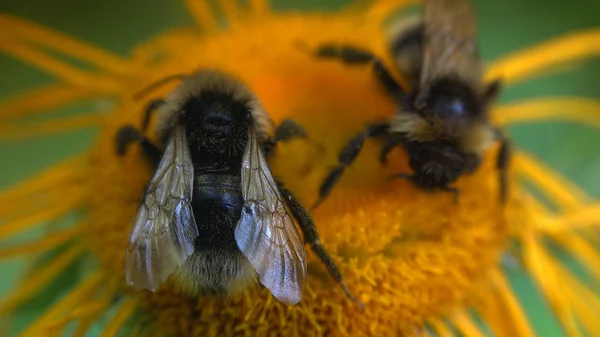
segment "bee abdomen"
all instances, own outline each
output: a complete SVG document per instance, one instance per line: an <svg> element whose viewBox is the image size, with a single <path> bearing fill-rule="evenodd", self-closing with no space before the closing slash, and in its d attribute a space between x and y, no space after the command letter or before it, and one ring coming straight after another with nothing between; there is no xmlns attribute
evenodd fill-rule
<svg viewBox="0 0 600 337"><path fill-rule="evenodd" d="M241 190L241 181L239 176L219 174L206 174L196 177L192 203L192 207L198 230L198 236L195 241L195 246L202 249L223 249L234 252L238 252L239 250L235 241L234 234L235 227L240 219L242 209L244 202Z"/></svg>
<svg viewBox="0 0 600 337"><path fill-rule="evenodd" d="M194 297L205 295L222 296L226 296L233 295L256 283L256 274L249 262L240 251L237 252L225 249L203 249L199 246L194 254L188 258L184 264L172 275L171 280L176 288L183 294Z"/></svg>

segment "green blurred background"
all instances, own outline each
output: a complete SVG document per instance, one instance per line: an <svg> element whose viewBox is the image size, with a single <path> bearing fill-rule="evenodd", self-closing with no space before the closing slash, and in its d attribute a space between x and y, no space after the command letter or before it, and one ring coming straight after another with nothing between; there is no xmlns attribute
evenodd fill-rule
<svg viewBox="0 0 600 337"><path fill-rule="evenodd" d="M64 0L0 0L0 11L24 17L90 42L126 57L131 47L168 28L193 24L183 5L183 1L163 0L146 1L140 0L120 1L116 0L94 1ZM514 51L562 34L568 31L600 25L600 0L480 0L475 2L479 13L481 47L485 61L493 60ZM597 130L577 125L540 123L535 125L515 126L510 129L511 136L519 146L540 156L550 165L582 185L594 196L600 196L600 157L598 150L600 135ZM17 142L0 143L0 188L8 187L54 163L89 148L95 133L89 129L70 133ZM593 60L579 63L567 70L510 87L503 92L501 100L507 102L529 98L564 95L600 98L600 61ZM556 337L564 335L531 282L517 267L510 271L511 280L539 336ZM33 87L52 82L52 78L0 53L0 100ZM316 9L331 10L341 7L349 1L341 0L278 0L272 2L277 10L302 9ZM0 299L15 283L15 277L23 261L11 261L0 265L4 274L0 281Z"/></svg>

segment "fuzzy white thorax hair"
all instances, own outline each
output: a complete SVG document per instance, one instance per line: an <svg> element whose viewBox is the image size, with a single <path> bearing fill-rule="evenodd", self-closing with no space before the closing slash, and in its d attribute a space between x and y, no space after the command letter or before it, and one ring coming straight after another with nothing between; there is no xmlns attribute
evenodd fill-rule
<svg viewBox="0 0 600 337"><path fill-rule="evenodd" d="M263 139L268 139L274 128L274 123L263 107L260 101L247 85L237 78L231 75L215 70L200 70L188 76L184 77L182 83L172 92L165 99L166 104L157 111L158 117L157 132L161 134L173 127L184 104L192 97L198 96L207 90L219 92L228 93L232 95L233 99L249 103L254 126L259 136Z"/></svg>
<svg viewBox="0 0 600 337"><path fill-rule="evenodd" d="M406 135L406 138L411 141L418 141L422 142L440 140L449 140L455 142L458 146L460 150L466 153L473 153L480 154L492 145L495 139L495 134L491 126L487 123L483 122L467 123L457 126L453 129L448 126L452 124L445 123L442 119L434 119L429 121L419 115L410 113L399 113L390 119L390 131Z"/></svg>

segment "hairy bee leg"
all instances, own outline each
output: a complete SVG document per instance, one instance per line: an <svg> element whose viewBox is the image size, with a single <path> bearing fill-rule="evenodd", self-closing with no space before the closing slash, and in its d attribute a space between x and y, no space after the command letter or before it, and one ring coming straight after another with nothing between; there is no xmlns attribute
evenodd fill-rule
<svg viewBox="0 0 600 337"><path fill-rule="evenodd" d="M394 180L400 178L402 178L410 181L413 182L413 175L403 172L401 173L395 174L389 177L388 180L389 181Z"/></svg>
<svg viewBox="0 0 600 337"><path fill-rule="evenodd" d="M398 100L402 100L405 96L405 92L397 81L393 77L381 59L370 52L353 46L345 45L338 46L334 44L325 44L317 49L316 56L322 58L336 58L347 64L365 64L372 63L374 72L377 79L382 85L389 95Z"/></svg>
<svg viewBox="0 0 600 337"><path fill-rule="evenodd" d="M283 120L281 124L276 128L274 138L273 136L275 142L282 141L286 141L298 138L306 138L307 134L306 130L299 124L294 120L290 118Z"/></svg>
<svg viewBox="0 0 600 337"><path fill-rule="evenodd" d="M277 144L278 142L283 141L287 141L299 138L307 138L307 133L305 129L295 121L292 119L285 119L279 124L275 130L274 137L264 142L264 148L265 154L269 154Z"/></svg>
<svg viewBox="0 0 600 337"><path fill-rule="evenodd" d="M322 184L319 191L319 200L313 205L312 209L316 208L324 201L340 178L345 168L351 165L361 150L367 138L377 137L386 132L387 132L388 126L385 122L380 124L375 124L368 127L362 132L349 141L341 151L338 157L338 165L331 171Z"/></svg>
<svg viewBox="0 0 600 337"><path fill-rule="evenodd" d="M387 164L387 157L389 153L394 148L403 142L404 142L405 138L402 136L394 136L389 139L386 140L381 149L380 156L380 161L383 165Z"/></svg>
<svg viewBox="0 0 600 337"><path fill-rule="evenodd" d="M143 118L141 131L144 132L146 131L149 125L150 120L151 116L153 113L155 111L166 103L164 99L157 99L152 101L147 105Z"/></svg>
<svg viewBox="0 0 600 337"><path fill-rule="evenodd" d="M447 192L449 192L453 194L453 200L454 204L458 204L459 202L460 195L460 191L458 188L447 186L445 186L441 188L441 189Z"/></svg>
<svg viewBox="0 0 600 337"><path fill-rule="evenodd" d="M340 285L347 296L364 310L365 306L351 293L346 284L341 273L328 253L320 242L320 238L315 225L312 219L306 210L291 192L284 187L282 183L278 182L278 187L284 198L287 205L300 226L305 242L309 244L314 253L319 257L322 262L326 267L332 276Z"/></svg>
<svg viewBox="0 0 600 337"><path fill-rule="evenodd" d="M131 143L138 142L142 148L143 152L146 154L153 164L157 165L160 161L161 157L161 151L137 129L131 125L125 125L119 129L115 136L115 145L116 153L120 156L124 155L127 147Z"/></svg>

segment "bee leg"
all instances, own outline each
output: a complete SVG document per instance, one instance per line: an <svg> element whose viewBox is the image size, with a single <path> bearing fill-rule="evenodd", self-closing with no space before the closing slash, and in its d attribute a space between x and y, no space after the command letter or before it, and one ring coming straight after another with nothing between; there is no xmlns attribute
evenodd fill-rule
<svg viewBox="0 0 600 337"><path fill-rule="evenodd" d="M400 85L393 77L381 59L370 52L350 45L344 45L338 46L334 44L325 44L317 49L316 56L322 58L336 58L347 64L365 64L372 63L374 72L377 79L390 96L400 101L406 97L405 92Z"/></svg>
<svg viewBox="0 0 600 337"><path fill-rule="evenodd" d="M161 151L148 139L137 129L130 125L126 125L121 127L115 136L115 148L117 155L122 156L124 155L127 147L130 143L134 142L138 142L142 148L143 151L153 163L157 165L160 161L161 157Z"/></svg>
<svg viewBox="0 0 600 337"><path fill-rule="evenodd" d="M484 103L489 104L496 100L499 95L502 88L502 81L499 79L495 79L487 85L484 93L483 94Z"/></svg>
<svg viewBox="0 0 600 337"><path fill-rule="evenodd" d="M166 103L164 99L157 99L152 101L147 105L143 118L141 132L145 132L149 126L150 118L154 111L155 111Z"/></svg>
<svg viewBox="0 0 600 337"><path fill-rule="evenodd" d="M331 171L322 184L319 191L319 198L312 208L313 210L320 205L330 193L333 188L341 176L345 168L351 165L361 150L363 145L367 138L377 137L386 132L389 126L385 123L381 123L379 124L374 124L368 127L362 132L350 140L341 151L338 157L338 165Z"/></svg>
<svg viewBox="0 0 600 337"><path fill-rule="evenodd" d="M309 244L314 253L319 257L322 262L326 267L332 276L341 286L347 296L364 310L364 305L351 293L346 284L340 271L331 257L320 242L320 238L315 225L312 219L306 210L291 192L284 187L282 183L278 182L278 187L286 203L299 225L303 234L305 242Z"/></svg>
<svg viewBox="0 0 600 337"><path fill-rule="evenodd" d="M304 128L292 119L284 119L275 130L275 135L264 143L264 150L267 155L276 146L278 142L283 141L287 141L292 140L298 138L307 138L307 133Z"/></svg>
<svg viewBox="0 0 600 337"><path fill-rule="evenodd" d="M453 200L455 205L459 203L460 193L459 189L454 187L446 186L441 187L442 190L452 193L454 196Z"/></svg>
<svg viewBox="0 0 600 337"><path fill-rule="evenodd" d="M306 138L307 134L306 130L294 120L290 118L283 120L281 124L276 128L274 138L273 136L275 142L282 141L286 141L298 138Z"/></svg>
<svg viewBox="0 0 600 337"><path fill-rule="evenodd" d="M386 140L381 149L380 156L380 161L384 166L387 162L387 156L391 150L403 142L404 142L405 138L401 135L395 135L390 138Z"/></svg>
<svg viewBox="0 0 600 337"><path fill-rule="evenodd" d="M401 178L414 182L413 177L414 176L408 173L403 172L401 173L395 174L389 177L388 180L389 181Z"/></svg>
<svg viewBox="0 0 600 337"><path fill-rule="evenodd" d="M505 204L508 194L508 176L507 172L511 154L510 144L507 137L502 134L501 131L497 130L497 134L499 135L501 142L501 146L498 154L497 161L497 168L499 172L500 200L502 204Z"/></svg>

